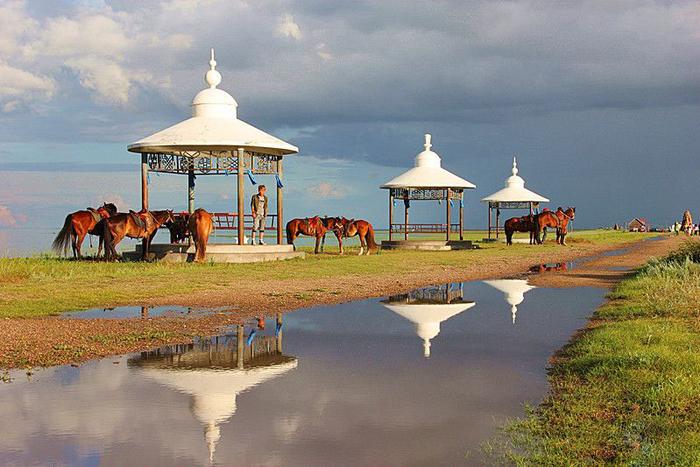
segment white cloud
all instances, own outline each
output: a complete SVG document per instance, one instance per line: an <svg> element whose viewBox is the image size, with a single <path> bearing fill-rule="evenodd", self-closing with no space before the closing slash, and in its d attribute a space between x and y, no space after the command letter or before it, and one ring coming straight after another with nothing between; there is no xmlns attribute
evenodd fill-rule
<svg viewBox="0 0 700 467"><path fill-rule="evenodd" d="M7 206L0 205L0 226L7 227L15 227L18 223L27 221L25 216L19 215L14 214Z"/></svg>
<svg viewBox="0 0 700 467"><path fill-rule="evenodd" d="M4 112L9 112L18 108L22 102L38 98L50 99L55 90L55 84L52 79L44 76L37 75L14 67L0 61L0 102Z"/></svg>
<svg viewBox="0 0 700 467"><path fill-rule="evenodd" d="M302 36L301 30L299 26L294 20L292 15L287 14L282 16L278 25L277 30L278 34L283 36L292 38L296 40L301 40Z"/></svg>
<svg viewBox="0 0 700 467"><path fill-rule="evenodd" d="M321 182L317 184L310 186L308 189L310 193L317 197L329 199L341 199L345 197L348 191L344 188L327 182Z"/></svg>

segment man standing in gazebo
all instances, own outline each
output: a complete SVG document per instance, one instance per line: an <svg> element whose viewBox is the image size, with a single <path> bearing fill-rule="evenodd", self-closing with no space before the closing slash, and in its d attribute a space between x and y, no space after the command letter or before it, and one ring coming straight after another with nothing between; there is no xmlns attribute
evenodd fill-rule
<svg viewBox="0 0 700 467"><path fill-rule="evenodd" d="M253 218L253 229L251 241L251 244L255 245L256 232L260 231L259 238L259 245L266 245L263 240L265 228L266 218L268 210L268 199L266 195L266 186L261 184L258 188L258 193L254 195L251 200L251 207Z"/></svg>

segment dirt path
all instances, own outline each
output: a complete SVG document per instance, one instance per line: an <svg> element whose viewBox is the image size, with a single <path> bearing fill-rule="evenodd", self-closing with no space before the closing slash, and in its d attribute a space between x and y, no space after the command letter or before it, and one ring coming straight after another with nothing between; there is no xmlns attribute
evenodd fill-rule
<svg viewBox="0 0 700 467"><path fill-rule="evenodd" d="M528 276L534 285L554 287L570 287L579 286L610 287L629 274L629 270L612 270L608 268L623 266L630 269L642 264L650 257L663 255L683 242L683 238L667 237L661 240L649 240L626 245L574 246L539 255L514 256L506 258L487 258L458 267L431 267L415 272L391 271L370 280L359 275L340 281L335 278L326 278L309 281L292 279L269 281L262 285L268 292L260 293L260 284L239 284L229 290L172 296L168 303L153 301L152 305L230 306L231 302L236 304L234 311L194 318L169 317L114 320L99 319L71 320L54 317L30 319L4 319L0 324L0 368L25 368L82 362L91 359L148 349L170 343L190 342L193 337L219 333L224 327L244 322L259 314L266 315L317 305L337 303L404 292L413 288L449 282L520 276L537 262L567 262L586 256L594 258L583 262L571 271L550 273ZM603 251L626 248L620 256L599 256Z"/></svg>
<svg viewBox="0 0 700 467"><path fill-rule="evenodd" d="M553 271L529 276L529 282L533 285L551 287L590 287L611 288L620 281L632 273L634 269L642 265L652 257L660 257L679 246L687 239L683 237L666 237L659 239L653 239L639 242L622 248L620 252L611 255L607 254L596 256L590 259L579 262L572 268L565 271Z"/></svg>

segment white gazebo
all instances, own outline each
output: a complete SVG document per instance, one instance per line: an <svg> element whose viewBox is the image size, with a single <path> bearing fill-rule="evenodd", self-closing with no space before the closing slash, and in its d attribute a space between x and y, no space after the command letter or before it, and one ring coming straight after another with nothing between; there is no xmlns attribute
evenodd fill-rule
<svg viewBox="0 0 700 467"><path fill-rule="evenodd" d="M499 234L500 214L500 209L529 209L531 215L540 203L549 202L549 199L525 188L525 182L523 178L518 175L518 171L516 158L513 157L512 175L506 179L504 188L480 200L488 203L488 238L491 238L492 229L495 229L497 239ZM491 224L493 219L492 212L495 208L496 212L495 219L495 226Z"/></svg>
<svg viewBox="0 0 700 467"><path fill-rule="evenodd" d="M405 294L390 297L382 302L385 307L414 324L416 333L423 341L424 355L427 359L431 354L431 340L437 336L440 332L441 323L458 314L476 305L475 301L464 301L461 287L454 288L451 283L444 286L421 289Z"/></svg>
<svg viewBox="0 0 700 467"><path fill-rule="evenodd" d="M517 279L502 279L500 280L488 280L483 282L495 288L503 293L506 301L511 307L512 324L515 324L517 311L517 306L521 304L524 300L524 294L537 287L529 285L527 280Z"/></svg>
<svg viewBox="0 0 700 467"><path fill-rule="evenodd" d="M459 235L459 240L463 242L463 194L465 189L473 189L477 186L441 167L441 157L431 149L431 134L425 134L424 150L415 157L415 166L409 170L387 182L379 187L389 191L389 242L382 242L383 247L399 247L407 241L410 233L445 233L446 242L451 242L451 232L456 231ZM429 224L409 223L409 215L410 201L431 200L441 202L445 201L445 224L435 223ZM396 200L402 200L404 204L404 223L395 223L393 217L393 207ZM451 221L451 212L453 201L457 201L459 205L459 223L454 225ZM393 233L403 233L403 242L393 242Z"/></svg>
<svg viewBox="0 0 700 467"><path fill-rule="evenodd" d="M244 350L244 342L242 338L243 326L239 326L238 344L234 347L223 337L220 342L173 346L149 352L144 352L138 357L129 360L129 367L138 368L143 376L164 386L187 395L191 397L190 409L197 420L204 428L204 438L207 445L210 463L213 463L216 446L221 437L220 426L228 421L236 412L238 395L290 371L296 368L298 363L296 358L283 355L273 344L273 352L261 354L259 350L251 352L252 356L246 355L245 365L241 362Z"/></svg>
<svg viewBox="0 0 700 467"><path fill-rule="evenodd" d="M276 187L276 213L268 216L275 226L278 246L283 244L283 200L282 165L283 157L297 153L298 148L249 124L238 118L238 104L230 94L218 87L222 80L212 48L208 69L204 78L207 87L199 92L192 101L192 117L130 144L127 151L141 154L141 181L142 209L149 209L149 172L187 175L187 207L191 214L195 208L195 181L197 177L207 175L234 175L236 180L237 203L235 211L215 214L216 229L237 230L238 245L243 246L245 234L245 191L246 175L253 184L255 175L274 175Z"/></svg>

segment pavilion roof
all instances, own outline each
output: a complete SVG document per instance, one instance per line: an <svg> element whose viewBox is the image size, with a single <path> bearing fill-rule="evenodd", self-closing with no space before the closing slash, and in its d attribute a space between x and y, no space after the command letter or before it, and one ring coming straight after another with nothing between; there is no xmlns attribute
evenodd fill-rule
<svg viewBox="0 0 700 467"><path fill-rule="evenodd" d="M127 150L138 153L163 153L183 151L229 151L241 148L249 151L278 155L297 154L298 148L237 118L237 103L233 97L225 91L217 88L221 81L221 75L216 69L213 48L211 52L210 68L205 75L205 81L209 87L199 92L192 101L193 117L155 133L129 145Z"/></svg>
<svg viewBox="0 0 700 467"><path fill-rule="evenodd" d="M381 189L400 188L439 188L472 189L477 187L474 184L442 168L440 156L431 150L431 135L426 133L425 138L424 150L415 157L415 166L407 171L382 185Z"/></svg>
<svg viewBox="0 0 700 467"><path fill-rule="evenodd" d="M550 200L532 191L525 188L525 182L523 178L518 175L517 162L515 157L513 158L512 175L506 181L504 188L480 200L484 202L549 202Z"/></svg>

